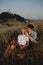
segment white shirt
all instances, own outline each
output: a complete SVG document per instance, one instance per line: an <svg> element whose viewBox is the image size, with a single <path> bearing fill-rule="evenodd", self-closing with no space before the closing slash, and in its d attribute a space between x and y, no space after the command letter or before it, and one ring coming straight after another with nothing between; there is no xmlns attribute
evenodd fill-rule
<svg viewBox="0 0 43 65"><path fill-rule="evenodd" d="M29 41L28 37L25 35L19 35L18 38L18 44L21 45L26 45L26 42Z"/></svg>

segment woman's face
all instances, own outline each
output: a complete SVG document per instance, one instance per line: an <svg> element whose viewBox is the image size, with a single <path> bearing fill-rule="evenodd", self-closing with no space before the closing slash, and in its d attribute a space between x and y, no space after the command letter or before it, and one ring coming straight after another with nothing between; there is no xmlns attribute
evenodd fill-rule
<svg viewBox="0 0 43 65"><path fill-rule="evenodd" d="M22 34L26 33L25 32L25 29L23 27L22 29Z"/></svg>

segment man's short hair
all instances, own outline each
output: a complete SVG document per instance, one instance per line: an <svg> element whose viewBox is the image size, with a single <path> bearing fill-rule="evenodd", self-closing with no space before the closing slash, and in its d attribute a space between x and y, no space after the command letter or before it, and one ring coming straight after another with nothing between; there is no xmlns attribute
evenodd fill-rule
<svg viewBox="0 0 43 65"><path fill-rule="evenodd" d="M33 29L34 29L34 26L32 24L28 24L27 27Z"/></svg>

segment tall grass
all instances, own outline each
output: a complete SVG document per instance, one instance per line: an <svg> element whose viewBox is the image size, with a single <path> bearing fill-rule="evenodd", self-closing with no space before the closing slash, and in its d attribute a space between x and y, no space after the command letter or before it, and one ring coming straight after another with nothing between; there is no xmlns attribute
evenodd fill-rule
<svg viewBox="0 0 43 65"><path fill-rule="evenodd" d="M25 58L23 60L18 59L18 57L15 55L16 56L16 58L15 57L13 57L14 59L13 59L13 65L17 65L18 64L18 65L21 65L22 64L22 65L43 65L43 32L42 29L40 25L38 25L38 27L37 27L37 31L36 31L38 33L38 41L39 41L39 44L36 45L35 43L34 48L33 49L30 49L26 51L26 55ZM14 38L17 39L17 37L20 34L20 31L19 30L15 30L13 29L13 30L7 30L6 32L3 32L3 33L0 32L0 59L3 56L3 54L6 49L9 43L9 41L11 41ZM12 57L10 55L9 58L6 59L4 62L2 61L4 63L4 65L12 65ZM15 54L15 53L14 54Z"/></svg>

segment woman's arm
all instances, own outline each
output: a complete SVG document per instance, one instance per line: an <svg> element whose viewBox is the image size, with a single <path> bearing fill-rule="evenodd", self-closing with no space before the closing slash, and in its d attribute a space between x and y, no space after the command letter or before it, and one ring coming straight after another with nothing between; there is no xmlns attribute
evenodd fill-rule
<svg viewBox="0 0 43 65"><path fill-rule="evenodd" d="M26 45L20 46L21 51L22 50L26 48L28 45L29 47L29 40L28 42L27 40Z"/></svg>

